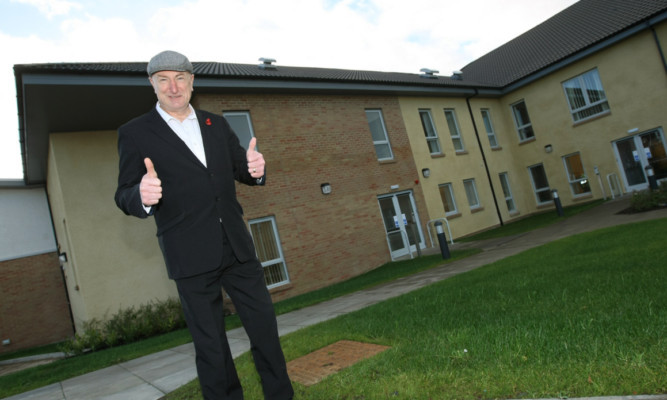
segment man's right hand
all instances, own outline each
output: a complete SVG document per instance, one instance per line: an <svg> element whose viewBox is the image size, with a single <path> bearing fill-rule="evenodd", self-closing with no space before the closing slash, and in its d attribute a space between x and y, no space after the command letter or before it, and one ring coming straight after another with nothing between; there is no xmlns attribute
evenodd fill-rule
<svg viewBox="0 0 667 400"><path fill-rule="evenodd" d="M147 172L142 178L140 185L140 194L142 202L144 206L152 206L158 204L158 203L162 196L162 191L161 182L158 177L152 162L149 158L145 158L144 161Z"/></svg>

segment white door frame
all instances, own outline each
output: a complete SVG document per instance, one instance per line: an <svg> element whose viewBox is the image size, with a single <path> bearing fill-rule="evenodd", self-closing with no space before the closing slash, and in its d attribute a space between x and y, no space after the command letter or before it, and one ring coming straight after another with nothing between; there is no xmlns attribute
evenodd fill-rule
<svg viewBox="0 0 667 400"><path fill-rule="evenodd" d="M649 165L649 154L642 144L641 137L656 131L661 138L664 147L664 135L661 129L657 128L634 134L618 140L613 141L613 148L617 163L627 192L638 191L647 189L649 185L648 178L645 173L645 169ZM630 183L628 179L626 167L625 163L631 162L633 159L636 164L637 172L641 172L641 177L643 181ZM628 159L629 154L622 155L619 151L618 143L630 141L634 149L631 155L632 159Z"/></svg>
<svg viewBox="0 0 667 400"><path fill-rule="evenodd" d="M425 243L420 221L413 194L414 193L410 190L376 196L377 197L387 237L388 246L391 253L392 259L410 254L418 250L415 243L408 246L410 237L414 237L415 232L418 236L420 249L425 249ZM388 222L388 216L384 215L381 203L381 200L391 198L394 212L393 221ZM405 210L401 209L399 201L399 196L409 196L411 210ZM400 244L400 247L396 246L392 250L392 245ZM411 231L414 226L416 228L416 232ZM386 226L391 222L394 226ZM406 228L410 226L410 231Z"/></svg>

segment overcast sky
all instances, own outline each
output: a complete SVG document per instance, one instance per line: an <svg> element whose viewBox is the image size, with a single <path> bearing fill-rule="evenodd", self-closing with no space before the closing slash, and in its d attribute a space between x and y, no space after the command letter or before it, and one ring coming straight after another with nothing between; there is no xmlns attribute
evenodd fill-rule
<svg viewBox="0 0 667 400"><path fill-rule="evenodd" d="M147 61L152 55L167 49L183 52L192 61L210 61L255 64L260 57L275 58L278 65L417 73L424 67L440 71L440 75L447 75L533 27L573 4L575 0L205 0L0 0L0 81L5 89L0 96L0 179L23 178L18 137L16 93L13 65L34 63ZM76 110L72 110L72 118L76 118Z"/></svg>

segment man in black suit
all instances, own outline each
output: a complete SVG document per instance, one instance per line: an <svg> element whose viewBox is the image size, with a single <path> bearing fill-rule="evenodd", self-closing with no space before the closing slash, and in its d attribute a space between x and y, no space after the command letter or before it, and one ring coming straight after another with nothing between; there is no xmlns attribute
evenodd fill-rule
<svg viewBox="0 0 667 400"><path fill-rule="evenodd" d="M251 139L247 152L223 117L193 108L190 104L194 78L192 65L186 57L173 51L165 51L152 58L146 70L159 102L152 110L120 127L118 131L119 175L115 199L117 206L127 214L142 218L155 216L158 241L164 257L169 277L175 281L186 319L196 349L196 365L204 399L242 399L243 395L225 333L222 288L229 293L251 342L251 349L266 399L291 399L293 393L279 339L273 305L265 284L262 266L256 256L253 242L243 219L243 211L236 197L235 180L248 185L263 185L265 181L265 162L262 154L256 151L256 138Z"/></svg>

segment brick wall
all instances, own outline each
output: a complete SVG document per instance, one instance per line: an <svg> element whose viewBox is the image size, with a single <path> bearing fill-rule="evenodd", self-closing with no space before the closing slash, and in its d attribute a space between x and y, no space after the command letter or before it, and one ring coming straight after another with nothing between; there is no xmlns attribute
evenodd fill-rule
<svg viewBox="0 0 667 400"><path fill-rule="evenodd" d="M5 261L0 262L0 340L10 339L11 345L0 345L0 352L9 352L32 347L59 342L73 335L73 330L57 253L53 252L44 254Z"/></svg>
<svg viewBox="0 0 667 400"><path fill-rule="evenodd" d="M274 292L274 301L326 286L366 272L391 260L377 196L391 192L390 186L399 184L400 190L412 190L423 221L427 215L421 190L415 181L418 177L398 103L396 98L366 96L258 95L202 95L195 99L195 106L216 113L228 111L246 111L250 114L259 149L267 161L267 186L259 188L237 187L247 220L271 215L275 217L290 278L291 285ZM381 109L394 155L394 162L378 163L364 109ZM331 183L332 193L324 196L319 188L322 183Z"/></svg>

